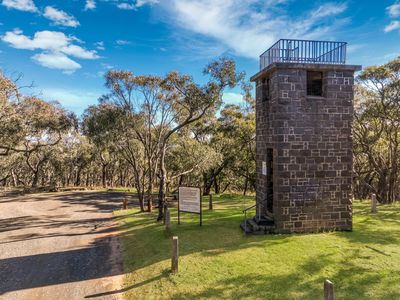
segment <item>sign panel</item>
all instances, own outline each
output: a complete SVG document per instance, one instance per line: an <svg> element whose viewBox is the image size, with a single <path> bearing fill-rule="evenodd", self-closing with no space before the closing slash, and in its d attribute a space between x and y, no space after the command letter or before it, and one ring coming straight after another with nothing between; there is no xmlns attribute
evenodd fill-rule
<svg viewBox="0 0 400 300"><path fill-rule="evenodd" d="M185 212L197 213L201 213L201 193L199 188L191 187L179 187L179 210Z"/></svg>
<svg viewBox="0 0 400 300"><path fill-rule="evenodd" d="M267 175L267 165L265 161L263 161L262 164L262 175Z"/></svg>

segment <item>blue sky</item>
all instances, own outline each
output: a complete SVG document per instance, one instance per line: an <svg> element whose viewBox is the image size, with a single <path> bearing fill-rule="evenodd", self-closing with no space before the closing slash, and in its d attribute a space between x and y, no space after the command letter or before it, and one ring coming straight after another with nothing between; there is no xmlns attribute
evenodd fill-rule
<svg viewBox="0 0 400 300"><path fill-rule="evenodd" d="M400 1L386 1L367 0L363 1L255 0L68 0L0 0L0 68L11 77L23 72L22 86L34 81L34 89L23 92L38 95L47 100L58 100L63 106L80 114L90 104L96 103L99 96L105 92L103 74L110 69L132 70L135 74L164 74L171 70L189 73L200 83L204 80L201 71L207 62L220 56L229 56L237 61L239 70L244 70L249 77L258 71L258 55L280 38L318 39L348 41L348 63L366 66L383 63L400 55ZM239 101L238 89L226 92L225 101L234 103Z"/></svg>

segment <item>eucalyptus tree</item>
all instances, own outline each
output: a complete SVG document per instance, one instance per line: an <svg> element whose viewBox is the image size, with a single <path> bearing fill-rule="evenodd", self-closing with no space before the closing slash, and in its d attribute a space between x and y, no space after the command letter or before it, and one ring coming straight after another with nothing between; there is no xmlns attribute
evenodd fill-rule
<svg viewBox="0 0 400 300"><path fill-rule="evenodd" d="M69 130L75 123L74 115L70 114L63 109L56 103L48 103L36 97L22 95L13 81L0 74L0 156L3 157L0 164L4 165L5 160L9 160L7 156L20 154L24 156L24 160L28 169L32 176L31 180L31 185L35 187L38 183L41 168L48 159L49 148L56 145L61 141L63 134ZM11 167L5 176L12 176L14 184L16 184L16 169Z"/></svg>
<svg viewBox="0 0 400 300"><path fill-rule="evenodd" d="M174 135L168 146L166 159L168 172L167 175L167 187L172 185L177 186L185 184L191 186L201 186L202 184L201 178L202 174L220 162L223 158L220 153L218 153L210 146L200 142L192 137L192 132L188 130L184 130L178 134Z"/></svg>
<svg viewBox="0 0 400 300"><path fill-rule="evenodd" d="M243 94L243 103L239 105L226 104L221 110L218 117L209 118L207 122L198 123L193 129L194 135L201 143L209 146L223 158L203 173L204 195L208 195L213 187L216 194L230 187L236 190L243 190L245 194L248 189L254 189L255 181L255 102L251 94L251 86L245 83L242 84Z"/></svg>
<svg viewBox="0 0 400 300"><path fill-rule="evenodd" d="M390 203L400 196L399 184L400 176L400 79L400 57L381 66L373 66L365 68L357 78L359 86L356 101L354 132L355 173L357 174L357 181L364 186L368 187L368 190L377 194L378 200L383 203Z"/></svg>
<svg viewBox="0 0 400 300"><path fill-rule="evenodd" d="M166 75L162 82L163 92L158 99L162 105L161 114L161 120L163 120L166 129L161 139L160 168L159 199L158 208L159 206L158 220L163 219L163 210L165 201L167 180L166 153L168 143L173 134L198 121L205 117L209 113L215 113L222 103L222 94L226 87L234 88L243 78L245 74L236 72L235 61L222 58L212 62L203 70L204 74L209 76L208 81L205 85L200 85L196 84L191 76L187 75L182 75L176 72L172 72Z"/></svg>
<svg viewBox="0 0 400 300"><path fill-rule="evenodd" d="M166 126L162 116L163 104L160 100L163 91L162 84L162 78L158 76L148 75L141 75L137 76L128 71L110 71L105 76L106 82L105 84L110 92L102 97L102 101L111 103L118 107L123 114L120 124L123 132L125 132L124 139L125 143L122 148L130 162L136 166L134 169L137 174L143 174L141 182L146 184L146 188L143 187L142 190L146 189L148 211L152 210L152 194L158 168L161 138ZM136 159L135 153L140 154L140 159Z"/></svg>
<svg viewBox="0 0 400 300"><path fill-rule="evenodd" d="M158 219L163 219L163 208L165 201L168 176L166 160L169 141L177 133L189 125L198 121L208 114L216 111L221 104L222 92L227 87L233 87L243 78L243 74L236 74L235 64L232 60L220 59L209 64L203 72L209 76L208 82L202 86L196 84L191 76L180 74L172 71L165 76L135 76L132 72L122 71L109 71L106 76L106 86L110 92L102 97L103 102L111 103L120 109L125 116L123 128L130 129L130 136L124 140L135 140L139 142L142 148L146 165L139 168L147 179L147 193L150 197L155 180L155 175L159 173ZM137 143L133 152L137 154L129 156L137 158L142 153ZM149 209L152 201L148 201Z"/></svg>

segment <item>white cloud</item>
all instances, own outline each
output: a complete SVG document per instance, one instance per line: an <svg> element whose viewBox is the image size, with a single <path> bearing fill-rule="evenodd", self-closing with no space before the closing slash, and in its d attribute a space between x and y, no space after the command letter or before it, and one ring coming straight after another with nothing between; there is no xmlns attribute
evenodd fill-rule
<svg viewBox="0 0 400 300"><path fill-rule="evenodd" d="M16 29L12 32L8 32L0 38L5 42L9 44L13 48L29 50L41 50L41 54L35 54L32 58L41 65L49 68L58 69L70 72L82 67L79 64L67 56L70 56L82 59L95 59L99 58L95 50L88 50L80 46L74 44L72 43L80 40L74 37L67 37L63 32L49 31L44 31L36 32L32 38L23 34L22 30Z"/></svg>
<svg viewBox="0 0 400 300"><path fill-rule="evenodd" d="M38 10L33 1L34 0L3 0L1 4L9 9L15 9L23 11L33 12L37 12Z"/></svg>
<svg viewBox="0 0 400 300"><path fill-rule="evenodd" d="M95 59L99 58L99 57L95 51L89 51L79 46L71 44L72 45L69 45L60 49L60 51L68 55L83 59Z"/></svg>
<svg viewBox="0 0 400 300"><path fill-rule="evenodd" d="M400 30L400 21L393 21L388 25L384 28L385 33L386 32L389 32L395 30Z"/></svg>
<svg viewBox="0 0 400 300"><path fill-rule="evenodd" d="M43 16L50 20L54 22L54 24L59 25L70 27L76 27L80 25L80 23L72 16L63 11L50 6L46 6Z"/></svg>
<svg viewBox="0 0 400 300"><path fill-rule="evenodd" d="M94 10L96 7L96 2L93 0L86 0L85 9L86 10Z"/></svg>
<svg viewBox="0 0 400 300"><path fill-rule="evenodd" d="M136 0L135 4L126 2L119 3L117 6L119 8L125 10L134 10L141 7L145 5L151 5L159 3L159 0Z"/></svg>
<svg viewBox="0 0 400 300"><path fill-rule="evenodd" d="M121 46L124 45L128 45L132 43L130 41L122 40L116 40L116 44Z"/></svg>
<svg viewBox="0 0 400 300"><path fill-rule="evenodd" d="M240 105L245 103L244 99L242 94L230 92L227 92L223 94L222 99L225 104L231 104Z"/></svg>
<svg viewBox="0 0 400 300"><path fill-rule="evenodd" d="M64 70L65 73L71 73L75 71L76 70L81 68L80 64L74 61L62 53L56 52L43 52L45 53L36 54L31 58L41 65L48 68L55 69L59 69Z"/></svg>
<svg viewBox="0 0 400 300"><path fill-rule="evenodd" d="M33 38L23 35L22 31L18 29L11 32L7 32L3 37L2 35L2 40L10 45L11 47L19 49L36 50L34 49L46 50L55 52L59 52L79 58L90 59L95 59L99 58L95 50L87 50L79 46L72 44L72 42L76 40L75 38L66 36L64 33L55 31L44 31L36 32Z"/></svg>
<svg viewBox="0 0 400 300"><path fill-rule="evenodd" d="M71 87L67 88L63 87L45 87L40 89L36 89L36 93L48 101L57 101L61 103L63 107L74 112L79 114L83 112L88 106L92 104L96 104L98 99L102 94L107 92L102 90L90 90L84 89L82 90Z"/></svg>
<svg viewBox="0 0 400 300"><path fill-rule="evenodd" d="M395 18L399 17L400 15L400 4L398 3L396 3L386 8L390 17Z"/></svg>
<svg viewBox="0 0 400 300"><path fill-rule="evenodd" d="M159 0L137 0L136 3L136 7L140 7L148 4L150 5L159 3Z"/></svg>
<svg viewBox="0 0 400 300"><path fill-rule="evenodd" d="M124 10L135 10L136 8L137 7L133 4L125 3L121 3L117 5L118 8Z"/></svg>
<svg viewBox="0 0 400 300"><path fill-rule="evenodd" d="M114 69L114 66L111 65L106 63L101 63L101 65L104 69L111 70L109 69Z"/></svg>
<svg viewBox="0 0 400 300"><path fill-rule="evenodd" d="M344 3L326 3L314 8L304 15L298 16L289 15L280 5L285 5L285 1L235 0L172 0L172 4L164 4L164 8L170 12L170 21L177 25L185 30L193 32L209 39L208 45L213 42L224 45L226 50L232 50L238 55L251 58L257 58L272 43L282 37L300 37L305 39L318 38L325 38L327 33L331 33L347 20L337 17L348 8Z"/></svg>
<svg viewBox="0 0 400 300"><path fill-rule="evenodd" d="M94 45L96 46L96 49L101 50L105 50L104 42L102 41L98 42L97 41Z"/></svg>

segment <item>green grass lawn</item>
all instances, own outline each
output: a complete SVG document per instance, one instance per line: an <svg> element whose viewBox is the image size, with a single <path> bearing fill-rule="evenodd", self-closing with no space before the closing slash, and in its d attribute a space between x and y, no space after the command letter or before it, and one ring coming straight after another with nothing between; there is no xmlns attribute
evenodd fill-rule
<svg viewBox="0 0 400 300"><path fill-rule="evenodd" d="M166 233L162 224L155 222L155 214L139 213L137 209L115 212L124 234L122 234L125 278L125 298L130 299L198 299L202 298L227 299L323 299L323 283L326 278L334 282L337 299L400 299L400 205L379 206L378 215L370 215L368 202L355 201L354 206L354 225L353 232L337 232L302 235L276 235L244 236L239 227L243 217L241 210L254 202L252 197L224 195L214 197L214 211L205 210L207 206L204 202L203 226L199 228L197 215L182 214L182 225L177 225L177 210L172 210L172 234L179 237L180 251L179 274L170 274L171 235Z"/></svg>

